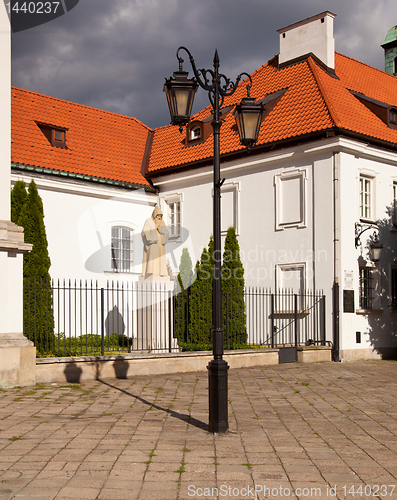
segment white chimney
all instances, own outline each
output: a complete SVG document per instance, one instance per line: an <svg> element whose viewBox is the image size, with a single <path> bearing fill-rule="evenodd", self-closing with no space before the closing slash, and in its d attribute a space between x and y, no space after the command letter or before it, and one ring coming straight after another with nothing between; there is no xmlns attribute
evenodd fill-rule
<svg viewBox="0 0 397 500"><path fill-rule="evenodd" d="M335 43L333 35L333 21L336 15L328 11L324 12L283 28L276 31L280 34L280 43L279 66L308 54L312 53L324 63L328 68L335 69L334 61Z"/></svg>

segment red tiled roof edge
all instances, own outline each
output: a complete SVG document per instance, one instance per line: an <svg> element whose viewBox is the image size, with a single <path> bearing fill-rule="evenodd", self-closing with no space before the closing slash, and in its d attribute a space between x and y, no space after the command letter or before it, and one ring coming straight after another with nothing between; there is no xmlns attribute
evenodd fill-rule
<svg viewBox="0 0 397 500"><path fill-rule="evenodd" d="M44 94L13 86L11 86L11 91L25 92L26 93L35 95L39 97L43 97L70 105L86 108L108 114L130 119L134 121L138 124L151 131L154 130L148 126L144 123L133 116L123 115L119 113L114 112L79 103L62 99Z"/></svg>
<svg viewBox="0 0 397 500"><path fill-rule="evenodd" d="M80 174L57 169L50 169L33 165L28 165L11 161L11 169L21 171L35 172L41 174L47 175L68 177L82 181L85 181L114 186L120 186L129 189L145 189L145 191L155 192L159 191L152 184L148 185L108 178L85 174Z"/></svg>

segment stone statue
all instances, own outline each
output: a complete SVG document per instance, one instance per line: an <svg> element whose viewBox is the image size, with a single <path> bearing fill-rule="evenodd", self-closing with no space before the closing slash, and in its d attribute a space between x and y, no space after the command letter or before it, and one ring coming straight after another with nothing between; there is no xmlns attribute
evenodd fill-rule
<svg viewBox="0 0 397 500"><path fill-rule="evenodd" d="M144 247L143 253L142 274L142 280L161 281L167 281L170 279L168 274L164 247L168 240L169 236L169 232L163 220L163 214L160 208L156 206L153 211L151 218L146 220L142 231L142 236Z"/></svg>

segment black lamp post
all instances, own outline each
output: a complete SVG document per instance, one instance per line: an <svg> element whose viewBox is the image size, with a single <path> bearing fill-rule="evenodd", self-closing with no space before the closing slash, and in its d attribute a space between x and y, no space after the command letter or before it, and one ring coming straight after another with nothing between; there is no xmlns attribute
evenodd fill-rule
<svg viewBox="0 0 397 500"><path fill-rule="evenodd" d="M228 364L223 358L222 294L221 271L221 218L220 193L223 182L220 177L220 130L222 123L220 119L220 107L225 97L234 94L243 75L250 79L250 83L247 87L248 95L236 108L235 113L241 143L250 148L257 140L264 107L249 96L249 90L252 85L251 77L245 73L238 75L234 83L224 75L219 73L219 58L216 50L213 62L213 70L197 69L193 58L189 50L184 47L179 47L176 54L179 64L179 70L171 78L167 79L164 86L171 116L171 123L179 126L181 131L183 126L189 122L195 92L199 86L208 92L209 98L213 108L213 119L212 123L214 139L214 168L213 179L214 187L213 210L213 228L214 250L212 332L213 358L208 365L209 383L209 431L223 433L228 430L228 417L227 376ZM179 55L180 50L184 50L188 54L195 78L188 79L188 73L182 70L183 59Z"/></svg>

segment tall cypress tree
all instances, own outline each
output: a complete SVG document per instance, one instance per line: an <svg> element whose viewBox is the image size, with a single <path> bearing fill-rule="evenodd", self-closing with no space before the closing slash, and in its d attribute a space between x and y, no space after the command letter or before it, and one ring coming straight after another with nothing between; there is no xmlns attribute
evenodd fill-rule
<svg viewBox="0 0 397 500"><path fill-rule="evenodd" d="M19 224L19 220L22 209L26 202L28 196L26 190L26 186L24 181L17 181L14 186L11 192L11 221L15 223L15 224Z"/></svg>
<svg viewBox="0 0 397 500"><path fill-rule="evenodd" d="M192 262L189 252L187 248L183 248L180 263L179 269L178 282L181 288L181 289L185 290L191 286L192 282L193 275Z"/></svg>
<svg viewBox="0 0 397 500"><path fill-rule="evenodd" d="M23 271L24 283L24 333L35 342L36 348L41 352L51 350L54 340L53 331L54 327L52 291L49 271L51 263L48 251L48 243L45 229L43 204L34 181L32 180L29 186L25 202L20 209L19 204L24 197L21 184L16 183L13 190L12 199L14 199L14 217L18 217L16 222L24 228L25 242L33 244L32 251L24 255Z"/></svg>
<svg viewBox="0 0 397 500"><path fill-rule="evenodd" d="M189 335L191 341L197 345L198 349L203 349L210 350L212 343L211 337L212 323L212 296L213 274L213 239L211 235L208 247L203 249L200 259L196 264L195 275L196 279L191 287L190 301L190 305L189 309L190 313Z"/></svg>
<svg viewBox="0 0 397 500"><path fill-rule="evenodd" d="M192 261L189 252L187 248L183 248L179 268L179 272L176 283L176 287L175 308L174 313L175 331L176 337L178 340L179 347L185 348L188 340L189 304L188 302L190 293L190 288L193 274L192 267Z"/></svg>
<svg viewBox="0 0 397 500"><path fill-rule="evenodd" d="M240 249L235 229L234 227L230 227L227 232L224 248L222 270L223 310L224 332L228 327L229 333L229 345L242 345L246 344L247 340L246 317L244 295L244 287L245 283L244 276L244 270L240 256Z"/></svg>

